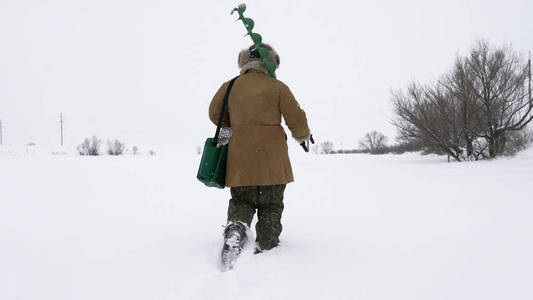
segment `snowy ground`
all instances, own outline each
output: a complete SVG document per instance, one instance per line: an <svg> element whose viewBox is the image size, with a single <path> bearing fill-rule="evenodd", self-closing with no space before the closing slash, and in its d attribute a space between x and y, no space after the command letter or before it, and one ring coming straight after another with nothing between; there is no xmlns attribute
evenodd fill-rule
<svg viewBox="0 0 533 300"><path fill-rule="evenodd" d="M9 151L0 149L0 300L21 299L114 299L340 299L533 299L533 151L491 162L447 163L440 157L425 157L417 154L376 156L360 155L306 155L295 148L292 159L296 182L289 185L285 195L284 229L281 247L259 255L252 255L252 246L246 249L233 271L221 273L217 264L229 191L206 188L195 180L199 157L194 151L180 150L159 151L156 156L86 157L37 153L33 150Z"/></svg>

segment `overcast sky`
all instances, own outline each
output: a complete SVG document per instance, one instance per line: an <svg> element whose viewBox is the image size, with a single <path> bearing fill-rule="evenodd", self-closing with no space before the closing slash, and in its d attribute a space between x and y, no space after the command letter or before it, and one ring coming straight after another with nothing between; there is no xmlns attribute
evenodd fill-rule
<svg viewBox="0 0 533 300"><path fill-rule="evenodd" d="M229 13L239 1L119 0L0 0L0 118L4 126L4 144L17 145L32 142L48 145L59 144L59 114L65 114L65 143L75 145L94 133L104 140L117 138L129 144L200 146L215 129L206 116L209 102L220 85L238 73L237 52L251 44L242 23L236 23ZM466 53L476 39L485 38L498 45L509 43L526 58L527 52L533 48L533 0L483 1L479 0L413 1L286 1L248 1L245 15L256 20L256 31L280 53L281 63L277 77L289 86L308 115L310 127L318 141L331 140L338 147L353 147L366 132L377 130L393 137L396 130L388 123L391 117L390 90L403 87L412 79L427 81L435 80L449 69L457 55Z"/></svg>

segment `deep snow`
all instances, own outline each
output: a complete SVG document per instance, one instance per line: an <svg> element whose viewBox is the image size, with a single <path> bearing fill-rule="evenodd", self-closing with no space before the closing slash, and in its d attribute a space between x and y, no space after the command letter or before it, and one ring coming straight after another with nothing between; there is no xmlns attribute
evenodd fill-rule
<svg viewBox="0 0 533 300"><path fill-rule="evenodd" d="M281 246L267 253L252 255L253 247L247 248L233 270L225 273L219 272L218 261L229 191L203 187L195 178L199 156L188 149L162 149L157 155L84 157L73 155L51 155L46 151L0 149L0 299L114 299L455 299L533 299L533 195L533 151L494 161L447 164L445 158L415 154L374 156L364 155L315 155L303 153L292 144L292 161L296 182L288 185L285 195L284 229Z"/></svg>

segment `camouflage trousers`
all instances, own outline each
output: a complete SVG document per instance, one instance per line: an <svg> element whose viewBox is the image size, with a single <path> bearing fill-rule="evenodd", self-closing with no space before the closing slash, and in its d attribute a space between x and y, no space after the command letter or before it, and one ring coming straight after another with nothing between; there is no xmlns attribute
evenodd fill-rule
<svg viewBox="0 0 533 300"><path fill-rule="evenodd" d="M257 244L261 250L268 250L278 245L280 236L282 229L281 218L284 207L283 200L283 196L286 185L282 184L280 185L232 187L228 210L228 223L233 222L242 222L246 224L250 227L254 215L257 209L258 219L256 226L256 240Z"/></svg>

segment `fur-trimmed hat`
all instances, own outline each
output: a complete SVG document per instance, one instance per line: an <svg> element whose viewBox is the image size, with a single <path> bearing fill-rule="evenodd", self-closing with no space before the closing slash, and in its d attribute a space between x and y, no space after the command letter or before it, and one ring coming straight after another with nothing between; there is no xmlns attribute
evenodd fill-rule
<svg viewBox="0 0 533 300"><path fill-rule="evenodd" d="M262 60L259 55L259 54L255 48L255 45L251 45L248 49L244 49L240 51L238 58L238 65L241 70L241 74L242 74L251 69L259 69L267 74L266 68L262 62ZM262 43L260 46L270 50L269 59L270 60L275 63L277 69L280 63L280 58L276 51L269 45Z"/></svg>

